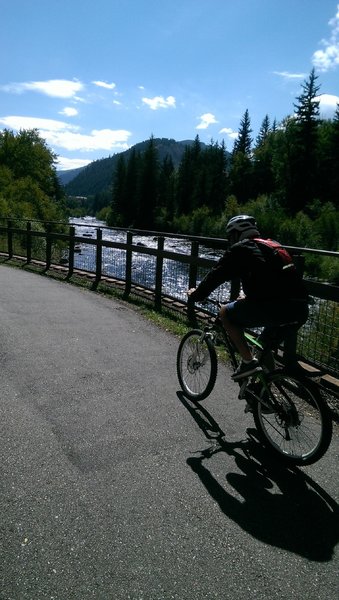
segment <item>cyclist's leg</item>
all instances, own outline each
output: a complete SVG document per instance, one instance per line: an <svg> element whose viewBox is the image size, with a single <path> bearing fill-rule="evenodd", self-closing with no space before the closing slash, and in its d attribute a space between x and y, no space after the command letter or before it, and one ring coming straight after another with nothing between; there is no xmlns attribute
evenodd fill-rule
<svg viewBox="0 0 339 600"><path fill-rule="evenodd" d="M274 299L266 300L250 300L246 298L229 303L221 308L220 317L224 326L242 357L246 360L250 360L251 356L250 350L244 336L244 328L259 327L264 327L266 331L265 337L272 335L277 338L277 343L280 343L279 337L282 333L281 326L291 322L295 325L294 332L300 328L300 326L306 322L308 315L308 307L306 302L297 300L278 300Z"/></svg>
<svg viewBox="0 0 339 600"><path fill-rule="evenodd" d="M264 351L267 353L276 351L283 342L283 349L284 361L286 365L293 366L297 364L296 344L298 331L303 324L307 321L308 315L308 306L306 302L292 299L277 303L271 312L267 306L267 313L269 321L265 325L259 339L264 348Z"/></svg>
<svg viewBox="0 0 339 600"><path fill-rule="evenodd" d="M248 347L244 333L244 329L254 327L259 327L277 325L281 324L277 320L277 310L274 305L274 301L269 302L258 300L254 301L247 298L243 298L223 305L220 311L220 317L223 324L230 336L239 337L242 343ZM237 345L236 341L233 342Z"/></svg>
<svg viewBox="0 0 339 600"><path fill-rule="evenodd" d="M238 320L234 313L238 312L239 303L243 300L237 300L221 307L219 314L222 324L238 351L243 360L247 361L251 361L253 357L251 351L244 334L244 328L237 322Z"/></svg>

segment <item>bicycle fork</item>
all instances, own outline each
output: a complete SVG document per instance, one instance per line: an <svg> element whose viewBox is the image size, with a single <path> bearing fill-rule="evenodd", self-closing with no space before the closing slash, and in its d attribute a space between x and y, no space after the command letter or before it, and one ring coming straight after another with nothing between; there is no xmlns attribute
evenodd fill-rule
<svg viewBox="0 0 339 600"><path fill-rule="evenodd" d="M203 350L202 344L208 336L213 342L213 334L205 331L203 331L198 341L194 346L192 353L189 358L189 366L192 372L196 371L202 366L204 366L206 358L206 354Z"/></svg>

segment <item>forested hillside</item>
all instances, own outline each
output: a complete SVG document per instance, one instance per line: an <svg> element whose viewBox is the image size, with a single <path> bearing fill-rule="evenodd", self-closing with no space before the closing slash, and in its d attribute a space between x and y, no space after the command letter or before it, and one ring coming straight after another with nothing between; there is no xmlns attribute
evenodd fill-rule
<svg viewBox="0 0 339 600"><path fill-rule="evenodd" d="M122 155L127 162L133 152L142 154L146 149L148 145L148 141L144 141L123 152L110 157L94 161L84 168L76 170L75 175L69 182L65 183L65 190L68 195L73 196L88 196L105 193L111 189L113 174ZM193 141L176 141L172 139L162 138L155 138L154 143L158 156L158 158L161 162L166 156L170 157L175 167L178 167L184 153L186 146L192 145ZM62 182L66 175L59 176Z"/></svg>
<svg viewBox="0 0 339 600"><path fill-rule="evenodd" d="M65 186L71 181L85 169L85 167L79 167L79 168L64 170L57 170L57 174L59 181L62 186Z"/></svg>

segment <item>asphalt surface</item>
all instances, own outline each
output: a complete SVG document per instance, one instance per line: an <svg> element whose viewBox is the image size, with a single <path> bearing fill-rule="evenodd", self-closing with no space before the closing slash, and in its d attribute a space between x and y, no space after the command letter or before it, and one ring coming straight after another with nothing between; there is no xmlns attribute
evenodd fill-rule
<svg viewBox="0 0 339 600"><path fill-rule="evenodd" d="M338 431L326 455L314 466L293 470L277 465L257 442L252 417L244 414L244 404L236 399L237 389L225 367L220 367L216 388L198 410L181 396L174 367L179 339L149 322L130 306L40 275L0 265L0 356L1 360L0 437L0 600L111 600L197 600L208 599L333 600L338 598Z"/></svg>

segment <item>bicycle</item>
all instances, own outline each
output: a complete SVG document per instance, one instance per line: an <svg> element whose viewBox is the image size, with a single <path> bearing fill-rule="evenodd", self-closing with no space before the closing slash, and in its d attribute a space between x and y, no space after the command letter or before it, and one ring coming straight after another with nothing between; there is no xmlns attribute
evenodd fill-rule
<svg viewBox="0 0 339 600"><path fill-rule="evenodd" d="M239 381L240 389L238 399L246 399L248 409L253 415L255 425L262 443L272 451L275 455L291 465L310 465L319 460L326 452L331 442L332 434L332 419L328 408L315 383L298 374L290 373L285 368L277 368L272 345L263 346L258 338L248 331L244 331L246 338L253 351L258 358L261 370ZM217 353L215 347L219 345L225 347L234 372L240 364L236 349L217 316L202 329L192 329L183 336L179 345L176 362L178 379L184 395L193 402L200 402L210 395L217 379L218 365ZM289 327L285 325L281 327L280 340ZM220 303L211 299L206 301L221 307Z"/></svg>

